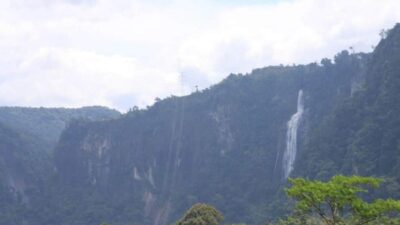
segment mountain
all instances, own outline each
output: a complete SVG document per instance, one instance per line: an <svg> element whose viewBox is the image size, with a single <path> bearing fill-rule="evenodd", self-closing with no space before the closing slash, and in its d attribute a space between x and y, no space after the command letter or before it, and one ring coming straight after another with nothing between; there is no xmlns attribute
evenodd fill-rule
<svg viewBox="0 0 400 225"><path fill-rule="evenodd" d="M0 107L0 206L0 224L22 224L31 223L34 219L27 220L30 216L30 210L38 197L41 203L44 198L42 192L49 184L54 173L53 154L53 150L62 131L68 123L76 119L83 120L106 120L120 117L119 112L103 107L86 107L78 109L50 108Z"/></svg>
<svg viewBox="0 0 400 225"><path fill-rule="evenodd" d="M340 103L325 121L318 126L318 132L314 132L310 137L304 151L300 154L297 165L298 169L297 175L321 179L331 176L336 173L368 175L394 177L398 184L400 180L400 138L400 43L400 25L396 25L380 43L372 54L370 62L367 67L365 76L366 84L350 98ZM395 194L400 197L399 193Z"/></svg>
<svg viewBox="0 0 400 225"><path fill-rule="evenodd" d="M221 210L228 223L262 224L285 214L291 203L281 194L288 177L300 176L325 180L335 173L382 176L388 180L382 191L371 194L399 197L400 183L398 171L400 167L400 121L398 117L400 108L400 27L398 23L380 42L372 53L351 53L343 51L336 55L333 61L328 59L306 65L274 66L254 70L249 74L231 75L220 83L205 90L181 97L171 96L143 110L135 109L115 119L98 121L74 120L67 125L55 147L53 161L48 163L55 169L43 175L48 178L25 193L29 201L22 201L18 204L9 204L7 215L14 215L15 221L7 220L8 224L96 225L105 222L115 225L149 224L164 225L176 220L190 206L198 202L210 203Z"/></svg>
<svg viewBox="0 0 400 225"><path fill-rule="evenodd" d="M30 200L28 191L41 183L39 182L44 180L49 174L46 170L50 168L50 160L35 149L30 140L25 138L18 133L1 124L0 125L0 203L0 224L21 224L22 220L18 218L24 210L24 205L28 204Z"/></svg>
<svg viewBox="0 0 400 225"><path fill-rule="evenodd" d="M47 150L54 148L62 131L68 122L74 119L81 119L97 121L98 120L104 120L117 118L121 115L118 111L99 106L93 106L91 107L86 107L73 109L63 108L39 108L17 107L0 107L0 123L32 139L31 141L36 143L40 146Z"/></svg>
<svg viewBox="0 0 400 225"><path fill-rule="evenodd" d="M307 65L266 67L245 75L231 75L219 84L203 91L182 97L171 97L158 102L147 110L135 110L117 120L101 122L77 122L69 126L62 135L56 151L57 182L78 199L96 200L100 205L87 205L87 209L70 210L83 224L95 224L106 220L116 224L128 224L133 221L139 224L150 224L163 225L175 220L187 208L195 202L206 202L214 205L221 210L229 222L246 222L250 224L259 224L284 213L286 205L280 194L287 176L300 176L325 179L336 173L389 176L393 182L391 195L396 193L396 170L399 160L398 111L400 50L398 46L400 39L400 26L396 25L371 54L350 54L344 51L335 56L334 63L327 59Z"/></svg>

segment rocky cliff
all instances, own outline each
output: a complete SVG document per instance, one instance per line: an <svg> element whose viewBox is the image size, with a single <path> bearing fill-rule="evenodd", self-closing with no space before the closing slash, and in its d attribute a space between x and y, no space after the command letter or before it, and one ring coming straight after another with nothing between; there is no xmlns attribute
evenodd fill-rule
<svg viewBox="0 0 400 225"><path fill-rule="evenodd" d="M362 82L370 55L366 54L353 54L343 51L337 55L334 62L325 59L322 64L315 64L292 66L277 66L254 70L251 74L241 75L231 75L222 82L206 90L182 97L171 97L160 101L147 109L132 111L117 120L101 122L77 122L70 125L62 135L56 150L56 165L59 184L72 190L84 187L85 191L79 192L83 199L90 193L97 193L97 197L111 206L109 215L99 217L114 224L129 224L128 209L135 208L130 213L138 224L151 224L162 225L170 223L189 206L197 202L208 202L221 209L229 221L243 221L253 223L259 223L273 217L270 203L274 201L281 186L285 183L284 164L284 152L286 148L288 123L297 110L298 94L302 89L304 102L302 116L296 127L298 134L296 149L301 152L309 135L333 110L337 104L352 96L356 82ZM118 214L117 207L122 211L117 219L111 215ZM90 218L89 214L74 212ZM81 224L91 224L89 219Z"/></svg>
<svg viewBox="0 0 400 225"><path fill-rule="evenodd" d="M382 192L373 194L399 197L400 190L398 170L400 163L399 103L400 89L400 25L396 25L370 54L342 52L336 55L333 61L327 59L306 65L274 66L254 70L249 74L230 75L224 81L205 90L180 97L173 96L157 102L152 106L142 110L135 109L117 119L100 121L72 121L63 132L55 149L55 156L45 179L33 188L22 192L30 198L2 198L3 214L7 224L97 225L103 222L108 222L114 225L150 224L163 225L175 220L186 208L197 202L206 202L214 205L222 211L228 222L245 222L249 224L261 224L284 214L290 205L281 194L287 177L300 176L325 180L336 173L384 176L389 181ZM13 152L25 152L25 147L4 142L0 157L4 159L2 172L14 167L18 174L12 181L2 174L1 178L14 190L24 187L29 180L27 164L15 159ZM6 132L5 141L9 137L18 137L12 132ZM23 215L17 219L5 215ZM11 143L25 143L21 140Z"/></svg>

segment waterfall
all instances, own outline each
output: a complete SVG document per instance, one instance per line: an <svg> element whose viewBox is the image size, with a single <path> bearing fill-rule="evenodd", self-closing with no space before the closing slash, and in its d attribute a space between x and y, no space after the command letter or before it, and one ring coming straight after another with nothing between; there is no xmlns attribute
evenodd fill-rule
<svg viewBox="0 0 400 225"><path fill-rule="evenodd" d="M286 143L286 147L283 155L283 159L282 161L284 177L285 179L288 178L293 169L294 163L296 157L297 149L297 135L298 127L300 123L304 110L304 106L303 91L299 90L298 94L297 105L297 112L291 116L291 117L287 124Z"/></svg>

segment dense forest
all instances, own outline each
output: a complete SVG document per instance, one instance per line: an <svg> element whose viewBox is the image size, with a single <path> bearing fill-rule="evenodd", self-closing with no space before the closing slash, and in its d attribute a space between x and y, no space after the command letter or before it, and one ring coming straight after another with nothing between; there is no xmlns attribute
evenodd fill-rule
<svg viewBox="0 0 400 225"><path fill-rule="evenodd" d="M25 218L28 214L27 209L32 207L31 201L37 197L37 192L44 189L53 175L54 169L53 159L54 151L54 147L61 133L68 123L74 120L88 121L116 119L120 116L120 112L103 107L85 107L77 109L53 108L34 108L12 107L0 107L0 206L0 224L24 224Z"/></svg>
<svg viewBox="0 0 400 225"><path fill-rule="evenodd" d="M400 224L400 200L388 199L369 199L369 201L365 201L360 193L365 193L373 189L379 188L379 185L385 180L373 177L349 176L335 175L328 181L322 182L318 180L310 180L302 178L289 179L290 187L285 189L286 194L295 201L295 206L292 212L288 217L279 219L276 223L267 223L270 225L339 225L347 224L350 225L376 224L383 225L396 225ZM197 203L190 208L174 225L220 225L224 219L222 213L212 206L202 203Z"/></svg>
<svg viewBox="0 0 400 225"><path fill-rule="evenodd" d="M45 151L51 151L56 144L61 133L69 122L74 119L79 120L91 120L95 121L100 120L104 120L117 118L121 115L118 111L99 106L94 106L90 107L84 107L75 109L59 108L41 108L7 107L0 107L0 123L16 131L27 138L32 139L29 141L38 143Z"/></svg>
<svg viewBox="0 0 400 225"><path fill-rule="evenodd" d="M85 108L75 110L51 109L0 108L0 224L17 225L97 225L103 223L118 225L147 224L162 225L174 223L185 224L180 218L185 211L197 202L205 202L221 210L227 223L266 224L288 216L296 203L285 195L284 187L288 187L288 176L327 181L336 174L370 176L386 178L380 189L372 192L366 198L400 198L400 99L400 24L396 24L381 40L372 53L350 53L345 50L337 54L333 60L327 59L305 65L273 66L256 69L248 74L232 74L221 82L209 88L182 97L172 96L159 101L145 109L132 108L129 112L121 115L115 111L99 107ZM220 220L217 210L212 212L219 224Z"/></svg>

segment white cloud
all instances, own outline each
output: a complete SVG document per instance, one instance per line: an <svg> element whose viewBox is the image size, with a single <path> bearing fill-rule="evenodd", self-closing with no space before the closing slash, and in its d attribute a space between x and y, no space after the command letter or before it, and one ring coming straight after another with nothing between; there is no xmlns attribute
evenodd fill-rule
<svg viewBox="0 0 400 225"><path fill-rule="evenodd" d="M237 4L207 0L157 0L149 1L135 0L0 0L0 105L59 106L106 105L124 110L134 105L144 106L152 103L155 97L163 97L173 94L187 93L197 85L202 88L218 81L230 73L245 73L254 68L274 64L308 63L326 57L331 57L340 50L353 46L358 51L370 51L379 39L378 32L383 28L391 28L400 18L400 5L397 0L362 0L358 1L338 0L296 0L277 3Z"/></svg>
<svg viewBox="0 0 400 225"><path fill-rule="evenodd" d="M33 104L50 106L64 104L68 106L75 106L97 104L115 106L111 100L116 96L132 96L131 106L136 104L143 105L153 101L153 96L169 94L169 91L177 92L179 85L179 74L173 71L160 70L156 68L148 68L142 67L132 58L115 55L106 56L90 52L73 49L51 48L43 48L20 63L13 75L1 83L0 88L0 96L8 96L2 99L6 104L13 104L13 102L18 102L23 105L28 105ZM164 89L167 85L168 90Z"/></svg>

